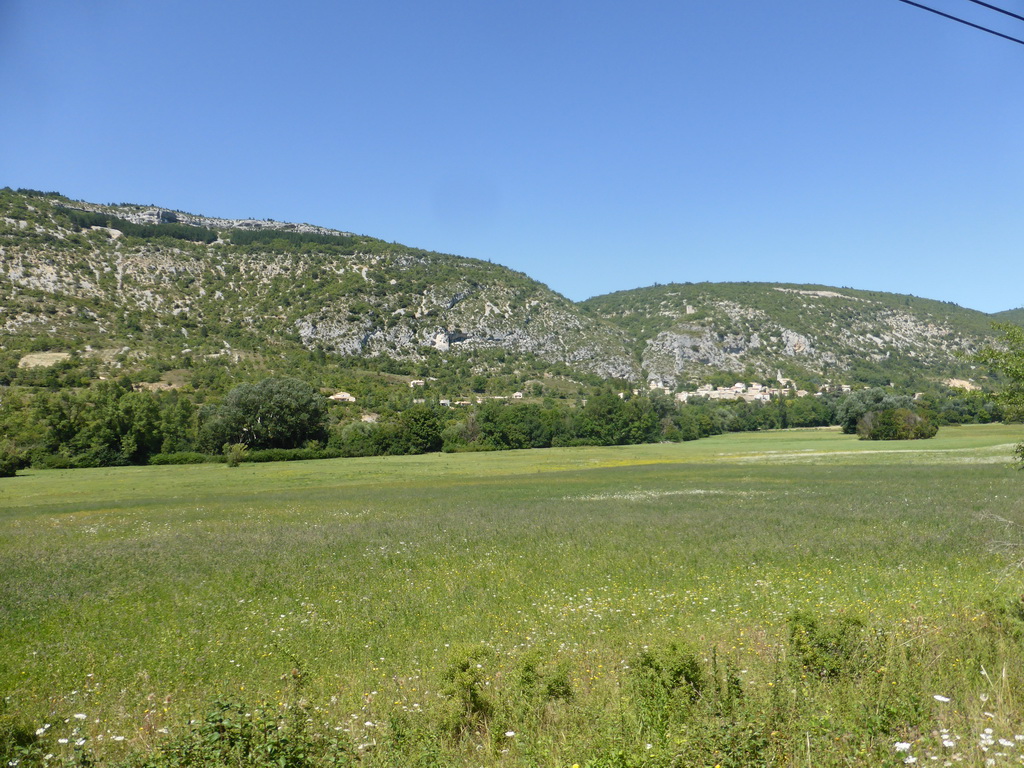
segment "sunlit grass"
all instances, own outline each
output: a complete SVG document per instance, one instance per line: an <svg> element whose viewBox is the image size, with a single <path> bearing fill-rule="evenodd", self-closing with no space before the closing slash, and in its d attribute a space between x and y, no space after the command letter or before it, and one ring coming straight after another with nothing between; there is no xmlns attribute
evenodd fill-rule
<svg viewBox="0 0 1024 768"><path fill-rule="evenodd" d="M630 662L643 648L680 640L693 645L709 665L729 663L744 692L743 706L721 722L769 723L782 712L793 725L767 727L765 754L785 764L808 739L817 765L900 758L891 745L926 738L925 722L975 738L991 720L1013 738L1024 722L1013 688L1024 681L1024 661L1012 614L1022 582L989 547L1007 534L982 518L990 513L1024 524L1022 477L1007 465L1020 427L996 425L942 430L936 439L893 447L821 430L731 435L684 444L246 465L216 465L33 472L0 483L0 678L7 709L35 728L52 723L41 738L54 754L73 753L72 729L103 759L156 747L219 697L278 706L295 702L297 667L316 721L363 746L363 763L387 766L427 754L426 741L396 742L397 718L410 718L412 733L436 732L453 698L443 675L463 653L481 653L481 688L497 708L486 726L438 747L452 765L582 765L618 750L658 766L709 736L684 735L715 713L657 734L646 730L629 694ZM855 618L882 651L870 670L826 682L791 667L790 621L797 614ZM548 672L563 664L575 695L531 710L519 679L529 658ZM1008 670L997 708L995 687L980 671L996 675Z"/></svg>

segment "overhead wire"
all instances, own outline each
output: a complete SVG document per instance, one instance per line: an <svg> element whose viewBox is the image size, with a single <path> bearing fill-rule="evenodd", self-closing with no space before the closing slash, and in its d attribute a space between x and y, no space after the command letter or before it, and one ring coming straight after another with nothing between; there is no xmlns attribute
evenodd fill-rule
<svg viewBox="0 0 1024 768"><path fill-rule="evenodd" d="M930 12L940 16L1019 44L1024 45L1024 40L1005 34L984 26L971 22L967 20L910 0L898 0L904 3ZM969 1L992 8L1006 14L1017 18L1021 18L1007 11L989 5L978 0L969 0Z"/></svg>
<svg viewBox="0 0 1024 768"><path fill-rule="evenodd" d="M981 0L969 0L967 1L995 11L1019 20L1024 22L1024 16L1022 16L1007 10L985 2Z"/></svg>

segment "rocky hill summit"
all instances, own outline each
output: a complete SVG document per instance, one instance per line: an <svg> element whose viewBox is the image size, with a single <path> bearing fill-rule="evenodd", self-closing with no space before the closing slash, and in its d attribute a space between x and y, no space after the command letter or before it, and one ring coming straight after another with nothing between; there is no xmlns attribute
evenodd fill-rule
<svg viewBox="0 0 1024 768"><path fill-rule="evenodd" d="M0 283L3 287L5 344L38 346L46 338L58 349L75 339L89 346L122 346L179 359L188 354L240 350L263 355L288 344L348 357L385 357L415 361L492 350L531 358L603 377L633 378L637 371L621 330L581 312L571 301L524 275L491 263L421 250L320 227L264 221L219 219L150 207L80 203L54 195L35 195L5 191L0 198Z"/></svg>

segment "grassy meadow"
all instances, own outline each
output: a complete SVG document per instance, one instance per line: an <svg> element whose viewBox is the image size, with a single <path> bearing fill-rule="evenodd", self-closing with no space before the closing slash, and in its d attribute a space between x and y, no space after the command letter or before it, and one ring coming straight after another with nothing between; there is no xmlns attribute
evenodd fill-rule
<svg viewBox="0 0 1024 768"><path fill-rule="evenodd" d="M1010 765L1024 763L1024 578L1013 565L1024 543L1024 476L1009 465L1020 425L946 427L932 440L893 444L864 442L828 429L725 435L691 443L260 464L27 471L0 484L0 754L9 765L272 765L645 767L682 766Z"/></svg>

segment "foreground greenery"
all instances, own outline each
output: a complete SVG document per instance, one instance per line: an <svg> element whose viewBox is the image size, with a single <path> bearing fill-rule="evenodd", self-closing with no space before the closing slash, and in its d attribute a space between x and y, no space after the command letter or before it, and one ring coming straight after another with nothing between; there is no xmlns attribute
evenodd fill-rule
<svg viewBox="0 0 1024 768"><path fill-rule="evenodd" d="M0 758L17 764L481 766L901 765L909 756L972 765L1017 763L1024 737L1024 709L1017 693L1024 681L1024 607L1015 546L1024 516L1019 474L1008 466L1019 426L944 427L933 440L881 445L828 429L738 434L679 444L411 456L288 463L27 471L0 484Z"/></svg>

